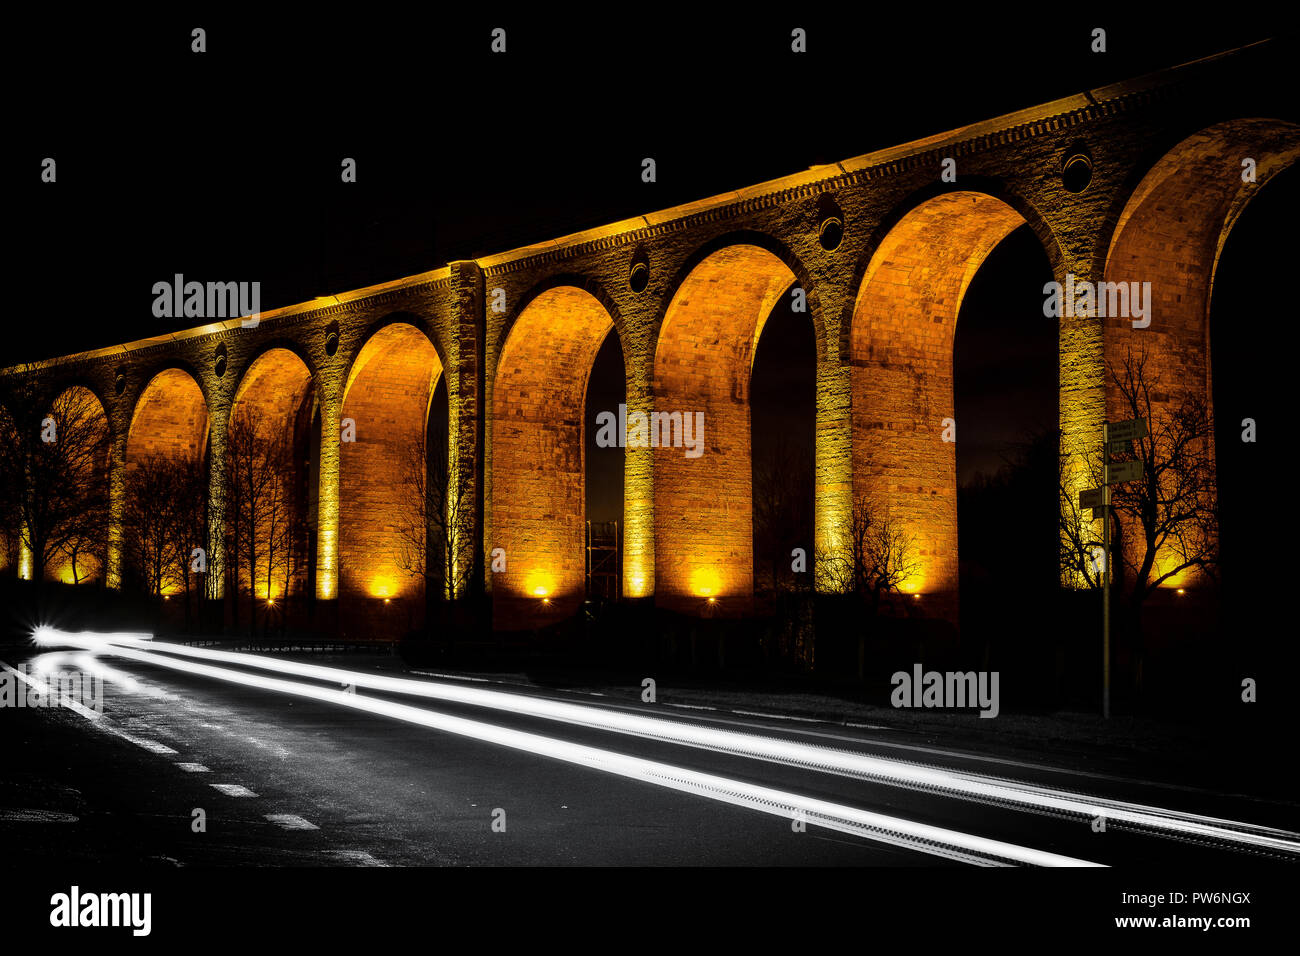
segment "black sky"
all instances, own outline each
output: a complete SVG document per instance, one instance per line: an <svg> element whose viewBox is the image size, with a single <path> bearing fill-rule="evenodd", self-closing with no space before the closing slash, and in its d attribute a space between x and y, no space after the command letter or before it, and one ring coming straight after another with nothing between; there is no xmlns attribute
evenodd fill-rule
<svg viewBox="0 0 1300 956"><path fill-rule="evenodd" d="M152 285L173 275L262 281L264 310L375 283L674 205L921 137L1239 46L1280 32L1254 13L1212 27L1192 18L1072 11L1021 18L1005 10L955 17L933 8L852 8L709 14L626 5L586 16L549 8L525 15L496 10L465 17L441 8L406 9L395 19L317 12L292 21L236 18L211 10L71 21L60 9L12 22L6 182L10 185L10 314L0 349L0 365L175 331L192 323L152 317ZM996 249L971 286L959 325L955 364L962 481L997 466L1004 446L1055 414L1051 329L1031 324L1046 263L1026 229ZM793 316L773 316L758 350L752 393L754 418L811 445L811 332ZM1292 232L1290 214L1267 221L1251 205L1224 254L1223 307L1284 322L1249 269L1277 237ZM616 517L621 457L591 457L592 483L601 489L591 518ZM1222 345L1216 325L1216 383L1252 378L1250 346ZM612 338L593 372L592 399L617 407L619 356ZM508 54L491 55L488 36L495 25L507 28ZM808 30L808 54L789 53L790 29ZM208 53L190 53L190 29L208 29ZM58 184L38 181L45 156L58 159ZM358 160L358 183L339 182L342 157ZM657 161L658 183L642 183L639 163L648 155ZM1089 51L1094 26L1108 29L1108 53Z"/></svg>
<svg viewBox="0 0 1300 956"><path fill-rule="evenodd" d="M438 267L452 259L497 252L870 151L1226 49L1269 34L1265 25L1208 30L1138 22L1131 13L1107 23L1109 53L1090 53L1090 21L1006 23L915 13L915 23L852 22L851 12L769 14L711 20L694 10L676 17L630 7L596 16L491 13L479 18L406 10L398 21L314 14L309 21L233 20L221 13L171 14L76 26L52 15L15 29L16 101L9 126L18 309L26 317L6 335L2 364L173 331L189 323L152 317L152 284L175 274L260 279L267 309ZM57 186L39 183L39 164L48 155L59 162ZM808 29L809 53L789 54L790 28ZM507 27L508 54L489 53L490 29ZM190 53L190 28L206 26L209 53ZM658 183L641 183L639 162L648 155L658 162ZM359 182L338 181L344 156L358 160Z"/></svg>

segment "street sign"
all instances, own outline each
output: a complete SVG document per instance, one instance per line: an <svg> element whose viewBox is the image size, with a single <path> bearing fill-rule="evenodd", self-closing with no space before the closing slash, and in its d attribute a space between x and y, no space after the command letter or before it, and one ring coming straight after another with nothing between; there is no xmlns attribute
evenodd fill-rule
<svg viewBox="0 0 1300 956"><path fill-rule="evenodd" d="M1102 489L1083 490L1079 494L1079 505L1080 509L1088 508L1097 509L1103 507L1103 493Z"/></svg>
<svg viewBox="0 0 1300 956"><path fill-rule="evenodd" d="M1112 455L1123 454L1131 452L1132 448L1130 439L1124 439L1120 440L1112 440L1108 443L1107 450L1107 454Z"/></svg>
<svg viewBox="0 0 1300 956"><path fill-rule="evenodd" d="M1126 462L1107 465L1107 484L1113 484L1140 479L1143 474L1142 463L1139 459Z"/></svg>
<svg viewBox="0 0 1300 956"><path fill-rule="evenodd" d="M1127 441L1146 437L1148 433L1146 420L1142 418L1109 424L1107 438L1110 443Z"/></svg>

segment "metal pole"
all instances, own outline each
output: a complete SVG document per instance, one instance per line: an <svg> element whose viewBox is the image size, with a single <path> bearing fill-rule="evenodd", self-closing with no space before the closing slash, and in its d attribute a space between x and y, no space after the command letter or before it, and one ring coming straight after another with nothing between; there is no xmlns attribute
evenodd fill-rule
<svg viewBox="0 0 1300 956"><path fill-rule="evenodd" d="M1110 500L1108 475L1109 455L1109 425L1103 422L1103 520L1104 524L1103 539L1103 564L1102 571L1103 593L1103 718L1108 719L1110 715L1110 582L1111 578L1110 529Z"/></svg>

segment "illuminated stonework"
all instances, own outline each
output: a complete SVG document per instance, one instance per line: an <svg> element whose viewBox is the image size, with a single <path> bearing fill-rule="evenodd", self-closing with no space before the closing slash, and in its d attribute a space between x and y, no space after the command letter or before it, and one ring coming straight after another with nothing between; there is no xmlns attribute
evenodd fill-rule
<svg viewBox="0 0 1300 956"><path fill-rule="evenodd" d="M725 610L745 611L753 604L753 535L749 387L754 356L763 325L776 302L794 283L793 272L775 255L757 246L735 245L714 252L698 264L682 282L667 309L655 354L654 411L674 415L683 426L687 416L702 415L704 448L698 457L687 456L683 441L671 441L672 418L654 453L656 603L678 610L697 610L702 597L726 598Z"/></svg>
<svg viewBox="0 0 1300 956"><path fill-rule="evenodd" d="M1056 278L1152 280L1157 302L1150 330L1083 316L1061 319L1059 330L1061 456L1072 495L1087 483L1082 464L1097 450L1109 403L1103 364L1139 334L1158 344L1162 365L1186 388L1208 388L1206 312L1216 259L1233 222L1260 183L1296 159L1300 133L1293 123L1259 117L1292 116L1292 66L1262 44L1134 82L1117 84L933 136L571 235L263 313L255 329L231 320L43 363L51 399L74 384L89 387L102 401L112 437L106 583L120 584L124 475L144 449L191 455L208 448L212 491L219 498L238 410L261 409L263 427L291 437L315 557L294 581L300 590L314 574L314 629L353 628L340 604L380 622L366 634L408 625L376 618L412 586L392 565L390 505L373 491L391 472L393 449L427 422L429 393L442 376L448 389L451 468L469 478L473 514L456 549L458 564L480 571L471 588L492 593L497 627L529 628L564 616L583 595L584 401L592 361L606 335L618 335L630 412L704 413L706 448L690 459L679 448L627 449L624 468L623 593L687 613L744 613L752 600L749 375L758 336L773 303L796 282L805 294L817 338L815 553L842 556L855 492L874 497L917 536L922 569L908 585L928 613L954 617L957 570L954 446L941 440L942 419L952 415L952 339L964 290L994 244L1023 221L1039 236ZM1084 150L1092 176L1083 186L1065 181L1064 163ZM359 444L343 448L342 419L355 419ZM1257 162L1256 185L1241 182L1242 157ZM505 549L506 572L488 571L496 548ZM945 157L956 159L956 182L940 179Z"/></svg>
<svg viewBox="0 0 1300 956"><path fill-rule="evenodd" d="M245 480L259 484L258 492L228 486L225 492L249 510L255 528L252 558L240 554L240 587L265 600L281 600L287 592L300 593L307 578L306 543L302 521L305 458L311 412L311 373L298 355L286 348L272 348L259 355L246 372L233 401L226 435L228 460L235 459L233 473L237 482L246 471L251 472ZM253 444L241 453L237 437L240 429L247 429ZM271 465L272 474L262 474L273 449L279 449L282 457ZM249 455L247 465L238 461L241 454Z"/></svg>
<svg viewBox="0 0 1300 956"><path fill-rule="evenodd" d="M1215 270L1226 239L1237 217L1265 183L1300 157L1300 127L1274 121L1251 119L1216 124L1189 136L1162 157L1141 181L1123 209L1106 258L1106 282L1151 282L1152 299L1147 327L1135 328L1130 318L1105 318L1105 360L1121 368L1129 351L1147 356L1145 376L1154 387L1153 416L1167 419L1187 393L1198 393L1212 407L1209 312ZM1113 381L1108 378L1106 402L1109 421L1132 417ZM1151 577L1155 580L1179 564L1171 549L1158 551ZM1166 580L1163 587L1178 588L1204 583L1200 573L1190 570ZM1139 534L1128 534L1127 565L1134 566L1141 561ZM1254 160L1254 182L1244 181L1243 156Z"/></svg>
<svg viewBox="0 0 1300 956"><path fill-rule="evenodd" d="M990 251L1025 219L1001 200L978 192L952 192L928 200L910 211L889 231L870 260L855 308L851 338L855 494L869 500L873 515L887 513L914 542L917 571L903 586L904 592L951 593L957 589L956 443L943 440L944 422L954 416L953 381L953 342L962 299L971 280Z"/></svg>
<svg viewBox="0 0 1300 956"><path fill-rule="evenodd" d="M614 324L600 301L581 289L561 286L542 293L530 302L514 322L498 363L493 399L492 544L505 550L507 571L493 576L494 600L501 620L526 620L540 598L546 598L558 612L573 612L585 593L585 451L583 431L585 389L598 350Z"/></svg>
<svg viewBox="0 0 1300 956"><path fill-rule="evenodd" d="M354 440L340 442L339 497L350 504L339 529L340 588L346 593L391 599L424 594L419 574L424 570L424 527L411 512L410 483L423 477L410 472L414 464L412 449L423 448L432 395L441 372L441 363L426 334L406 323L397 323L380 328L366 343L352 367L344 395L341 420L350 422L348 436Z"/></svg>

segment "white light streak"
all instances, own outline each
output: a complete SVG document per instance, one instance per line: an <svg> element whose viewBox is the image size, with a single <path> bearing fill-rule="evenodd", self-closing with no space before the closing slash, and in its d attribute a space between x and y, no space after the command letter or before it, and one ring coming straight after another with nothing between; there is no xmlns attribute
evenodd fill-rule
<svg viewBox="0 0 1300 956"><path fill-rule="evenodd" d="M220 668L119 645L105 651L124 658L206 677L343 706L637 780L880 842L976 865L1099 866L1096 863L886 815L680 767L383 700L345 693L337 690ZM329 672L328 680L339 683L337 669L298 665ZM229 653L182 647L198 656Z"/></svg>
<svg viewBox="0 0 1300 956"><path fill-rule="evenodd" d="M609 710L598 707L498 691L390 677L214 649L150 642L147 647L170 654L220 661L339 684L488 708L803 768L1025 810L1066 815L1083 821L1105 816L1108 825L1124 824L1158 835L1186 839L1208 839L1239 847L1300 856L1300 833L1113 799L1090 796L1025 782L868 755L840 749L691 724L671 719ZM62 635L65 642L81 635ZM118 645L131 642L115 638Z"/></svg>

